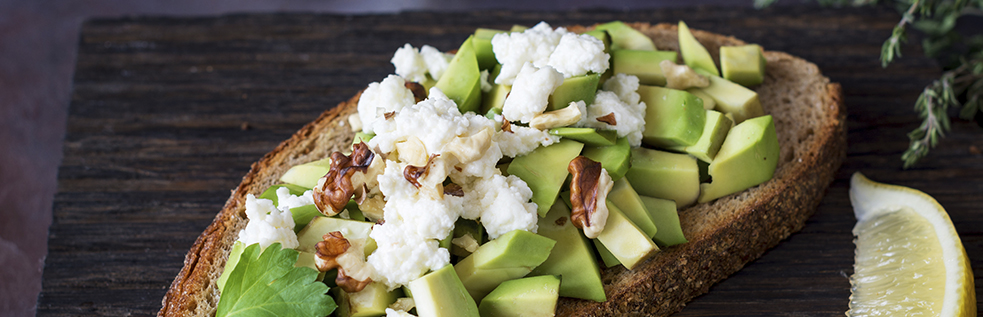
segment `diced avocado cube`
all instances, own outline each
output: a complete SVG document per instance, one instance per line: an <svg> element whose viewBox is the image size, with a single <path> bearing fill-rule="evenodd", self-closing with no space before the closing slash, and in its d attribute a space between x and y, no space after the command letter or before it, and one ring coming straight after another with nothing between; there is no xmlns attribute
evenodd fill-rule
<svg viewBox="0 0 983 317"><path fill-rule="evenodd" d="M448 98L453 100L458 106L461 113L472 112L478 112L481 105L481 98L480 81L481 77L477 59L473 43L473 35L462 44L453 58L450 62L444 74L438 80L435 86L441 90Z"/></svg>
<svg viewBox="0 0 983 317"><path fill-rule="evenodd" d="M648 236L633 223L612 203L608 200L607 205L609 212L606 225L596 239L608 249L624 266L630 270L639 262L651 253L660 251L655 244Z"/></svg>
<svg viewBox="0 0 983 317"><path fill-rule="evenodd" d="M245 249L246 245L242 242L237 240L234 243L225 264L223 272L220 276L216 281L218 287L220 292L224 291L224 286L229 276L232 272L239 261L241 255Z"/></svg>
<svg viewBox="0 0 983 317"><path fill-rule="evenodd" d="M703 92L698 88L690 88L685 90L698 97L703 103L704 109L709 110L714 110L716 106L716 103L712 97Z"/></svg>
<svg viewBox="0 0 983 317"><path fill-rule="evenodd" d="M501 65L495 65L488 78L492 86L492 90L483 94L480 112L487 115L492 112L496 114L501 114L505 100L511 90L511 85L495 84L494 80L499 74L501 69Z"/></svg>
<svg viewBox="0 0 983 317"><path fill-rule="evenodd" d="M703 132L706 120L706 112L702 105L702 101L695 96L685 91L645 85L640 85L637 91L646 105L645 124L642 141L646 144L657 147L689 146L697 143Z"/></svg>
<svg viewBox="0 0 983 317"><path fill-rule="evenodd" d="M731 81L747 87L751 87L761 84L763 81L767 62L759 45L753 44L748 45L734 46L724 46L720 47L720 56L721 70L724 78Z"/></svg>
<svg viewBox="0 0 983 317"><path fill-rule="evenodd" d="M711 177L711 184L701 184L701 191L698 202L705 202L734 193L739 192L751 187L765 182L771 179L777 166L780 149L774 124L771 115L767 115L747 120L735 126L729 133L716 157L710 164L708 170Z"/></svg>
<svg viewBox="0 0 983 317"><path fill-rule="evenodd" d="M479 28L474 33L473 44L475 49L475 53L478 64L480 70L485 70L490 69L498 63L496 58L492 49L491 40L495 34L501 33L505 33L508 31L483 28Z"/></svg>
<svg viewBox="0 0 983 317"><path fill-rule="evenodd" d="M291 215L295 223L294 232L298 233L311 222L313 218L320 216L322 215L315 205L311 204L311 205L300 206L298 207L290 208Z"/></svg>
<svg viewBox="0 0 983 317"><path fill-rule="evenodd" d="M658 231L657 226L657 222L653 219L637 193L626 179L623 178L615 182L607 197L620 211L650 238L654 237Z"/></svg>
<svg viewBox="0 0 983 317"><path fill-rule="evenodd" d="M599 130L592 128L562 127L548 130L549 134L560 136L564 138L568 138L582 143L586 146L609 146L615 144L617 139L617 132L613 130Z"/></svg>
<svg viewBox="0 0 983 317"><path fill-rule="evenodd" d="M503 281L524 276L546 260L556 242L549 238L523 230L513 230L480 246L474 253L458 262L455 266L457 274L472 297L479 300Z"/></svg>
<svg viewBox="0 0 983 317"><path fill-rule="evenodd" d="M448 265L438 270L429 273L408 283L408 287L413 298L419 316L456 317L479 317L476 301L468 293L452 266Z"/></svg>
<svg viewBox="0 0 983 317"><path fill-rule="evenodd" d="M695 70L700 69L708 72L719 77L719 72L711 56L706 48L694 37L686 24L681 20L678 25L678 32L679 48L686 65Z"/></svg>
<svg viewBox="0 0 983 317"><path fill-rule="evenodd" d="M520 278L529 274L533 268L525 267L517 267L495 268L483 269L474 267L474 258L467 256L454 265L456 271L469 295L477 301L479 301L501 283L505 281Z"/></svg>
<svg viewBox="0 0 983 317"><path fill-rule="evenodd" d="M385 284L377 282L370 282L363 290L353 293L349 293L338 287L332 288L331 292L338 306L335 315L341 317L363 317L382 316L386 315L385 310L400 297L404 295L401 289L397 289L390 292Z"/></svg>
<svg viewBox="0 0 983 317"><path fill-rule="evenodd" d="M606 170L613 181L617 181L623 177L629 168L631 163L631 148L627 138L618 138L614 145L606 146L589 146L585 145L582 155L594 161L601 163L603 168Z"/></svg>
<svg viewBox="0 0 983 317"><path fill-rule="evenodd" d="M272 201L274 205L278 205L278 198L276 192L280 187L286 187L291 195L301 195L310 188L305 188L298 185L290 184L279 184L268 187L261 195L256 198L264 199L268 199Z"/></svg>
<svg viewBox="0 0 983 317"><path fill-rule="evenodd" d="M625 176L639 195L668 199L676 202L677 208L687 206L695 202L700 194L699 171L697 164L697 159L686 154L680 154L642 148L632 149L631 166Z"/></svg>
<svg viewBox="0 0 983 317"><path fill-rule="evenodd" d="M296 185L306 189L310 189L317 185L318 180L325 175L330 170L331 158L325 158L323 159L294 166L289 169L281 176L280 181L284 183Z"/></svg>
<svg viewBox="0 0 983 317"><path fill-rule="evenodd" d="M593 242L598 252L599 257L601 258L601 262L603 263L604 267L608 268L616 266L622 263L598 240L594 238Z"/></svg>
<svg viewBox="0 0 983 317"><path fill-rule="evenodd" d="M659 65L662 60L669 60L675 62L678 54L674 51L625 50L616 50L611 53L612 57L612 68L614 73L624 73L630 75L634 75L638 77L640 84L662 86L666 85L666 79Z"/></svg>
<svg viewBox="0 0 983 317"><path fill-rule="evenodd" d="M710 85L706 87L697 89L712 98L716 104L714 109L725 114L732 115L734 123L738 124L748 119L764 115L764 112L756 92L745 87L717 76L707 76L710 80Z"/></svg>
<svg viewBox="0 0 983 317"><path fill-rule="evenodd" d="M654 51L656 48L651 38L628 25L620 21L613 21L607 23L595 26L595 30L606 30L611 37L612 41L613 50L625 49L636 50L647 50Z"/></svg>
<svg viewBox="0 0 983 317"><path fill-rule="evenodd" d="M373 223L361 221L344 219L331 217L315 217L310 223L298 233L298 239L299 245L296 249L300 251L315 252L314 248L317 242L323 241L323 235L331 232L340 231L344 238L351 240L368 239Z"/></svg>
<svg viewBox="0 0 983 317"><path fill-rule="evenodd" d="M546 217L538 219L538 234L557 241L547 259L529 274L535 276L544 275L559 276L561 280L559 291L560 296L585 299L601 302L606 300L598 264L594 257L588 240L579 229L575 227L570 219L570 210L566 205L558 200L552 206Z"/></svg>
<svg viewBox="0 0 983 317"><path fill-rule="evenodd" d="M678 213L675 202L669 200L644 196L640 196L641 201L646 207L652 218L659 225L659 230L656 234L653 239L660 247L667 247L688 242L684 236L679 222Z"/></svg>
<svg viewBox="0 0 983 317"><path fill-rule="evenodd" d="M479 308L480 316L485 317L526 316L532 317L554 316L559 295L558 291L560 284L560 279L555 276L546 275L517 279L504 282L496 288L480 302Z"/></svg>
<svg viewBox="0 0 983 317"><path fill-rule="evenodd" d="M540 217L545 216L560 190L569 173L567 169L569 162L579 155L584 147L582 143L567 139L562 140L547 147L540 147L523 156L516 157L509 165L507 171L509 175L514 175L525 181L533 192L532 201L538 205L537 213Z"/></svg>
<svg viewBox="0 0 983 317"><path fill-rule="evenodd" d="M706 122L703 133L697 143L689 146L675 146L667 148L670 150L687 153L707 163L711 162L719 150L728 133L733 125L732 121L721 113L713 110L706 110Z"/></svg>
<svg viewBox="0 0 983 317"><path fill-rule="evenodd" d="M546 111L558 110L567 107L570 103L583 100L588 105L593 103L595 98L600 78L600 74L593 73L581 76L577 76L564 79L563 83L555 89L548 99L548 103Z"/></svg>

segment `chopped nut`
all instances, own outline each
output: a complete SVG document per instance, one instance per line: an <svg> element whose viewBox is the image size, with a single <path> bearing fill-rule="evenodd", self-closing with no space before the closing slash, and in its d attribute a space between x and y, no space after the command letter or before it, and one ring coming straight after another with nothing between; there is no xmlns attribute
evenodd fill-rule
<svg viewBox="0 0 983 317"><path fill-rule="evenodd" d="M384 113L384 119L387 120L388 120L395 116L396 112L395 111L392 111Z"/></svg>
<svg viewBox="0 0 983 317"><path fill-rule="evenodd" d="M582 229L587 237L592 239L597 237L603 230L609 213L606 204L606 197L613 185L610 177L600 164L583 156L579 156L568 164L568 171L572 174L571 189L571 199L572 209L570 219L575 226Z"/></svg>
<svg viewBox="0 0 983 317"><path fill-rule="evenodd" d="M455 137L443 147L441 152L452 156L458 160L456 166L470 163L479 159L491 145L494 132L492 128L487 127L478 132L466 137Z"/></svg>
<svg viewBox="0 0 983 317"><path fill-rule="evenodd" d="M412 136L403 141L397 142L394 146L396 150L398 161L408 163L411 165L415 165L420 166L427 163L428 155L426 147L420 139L414 136Z"/></svg>
<svg viewBox="0 0 983 317"><path fill-rule="evenodd" d="M415 303L413 299L408 297L401 297L403 298L398 298L395 302L387 307L395 310L404 311L409 311L415 307Z"/></svg>
<svg viewBox="0 0 983 317"><path fill-rule="evenodd" d="M612 126L616 126L618 124L617 123L614 112L609 113L609 114L599 117L596 118L596 121L606 123Z"/></svg>
<svg viewBox="0 0 983 317"><path fill-rule="evenodd" d="M501 130L505 132L513 133L512 129L511 128L511 124L503 115L503 120Z"/></svg>
<svg viewBox="0 0 983 317"><path fill-rule="evenodd" d="M351 127L351 131L356 132L360 132L363 128L363 124L357 112L348 117L348 122Z"/></svg>
<svg viewBox="0 0 983 317"><path fill-rule="evenodd" d="M425 87L419 83L415 82L406 81L404 86L411 91L413 95L416 102L418 103L423 100L427 98L427 92Z"/></svg>
<svg viewBox="0 0 983 317"><path fill-rule="evenodd" d="M340 152L331 153L331 165L328 173L319 180L313 191L313 198L315 205L322 214L332 216L342 211L354 194L356 185L361 188L365 181L365 177L352 178L358 172L364 174L368 172L374 158L374 154L363 141L353 146L353 152L350 156L346 156Z"/></svg>
<svg viewBox="0 0 983 317"><path fill-rule="evenodd" d="M459 247L465 251L469 254L473 253L479 246L478 242L469 232L457 238L453 238L451 242L454 245Z"/></svg>
<svg viewBox="0 0 983 317"><path fill-rule="evenodd" d="M444 195L447 195L459 197L463 197L464 193L463 189L460 185L453 183L451 183L445 186L444 185L443 191Z"/></svg>
<svg viewBox="0 0 983 317"><path fill-rule="evenodd" d="M568 219L567 217L559 217L561 218L557 218L554 222L557 226L563 226L567 223Z"/></svg>
<svg viewBox="0 0 983 317"><path fill-rule="evenodd" d="M679 89L681 90L696 87L700 88L709 86L710 82L708 77L696 73L693 69L686 65L678 65L668 60L664 60L659 65L666 78L667 83L665 87L672 89Z"/></svg>
<svg viewBox="0 0 983 317"><path fill-rule="evenodd" d="M404 178L416 187L421 188L420 179L426 177L435 158L439 156L439 154L432 154L429 158L424 166L419 166L409 165L404 168L403 174Z"/></svg>
<svg viewBox="0 0 983 317"><path fill-rule="evenodd" d="M364 254L363 250L364 246L360 243L353 244L338 231L326 233L323 237L323 241L319 242L315 245L315 264L318 270L322 272L326 272L332 269L338 269L336 284L347 292L352 293L360 291L371 282L368 270L370 269L364 261ZM355 274L349 275L348 271L354 271Z"/></svg>
<svg viewBox="0 0 983 317"><path fill-rule="evenodd" d="M537 115L530 121L529 126L536 129L543 130L558 127L568 126L578 122L583 114L573 101L571 104L564 108L543 113Z"/></svg>

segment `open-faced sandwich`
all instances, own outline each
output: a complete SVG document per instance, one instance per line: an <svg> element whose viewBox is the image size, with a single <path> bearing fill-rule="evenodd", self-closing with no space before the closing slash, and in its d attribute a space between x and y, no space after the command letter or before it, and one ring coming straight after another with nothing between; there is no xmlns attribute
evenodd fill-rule
<svg viewBox="0 0 983 317"><path fill-rule="evenodd" d="M350 100L328 110L254 164L212 224L198 238L163 301L159 315L365 316L662 315L672 313L800 228L815 209L845 156L845 115L838 86L822 76L815 64L729 37L689 29L684 25L610 22L591 27L554 28L545 23L508 30L479 29L450 55L429 46L398 48L392 59L396 73L372 84Z"/></svg>

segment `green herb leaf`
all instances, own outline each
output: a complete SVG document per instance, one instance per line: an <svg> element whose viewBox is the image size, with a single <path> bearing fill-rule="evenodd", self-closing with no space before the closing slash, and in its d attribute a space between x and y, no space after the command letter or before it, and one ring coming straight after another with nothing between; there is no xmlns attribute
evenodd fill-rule
<svg viewBox="0 0 983 317"><path fill-rule="evenodd" d="M280 243L271 245L264 250L257 243L247 247L240 256L240 260L231 273L221 296L216 316L308 316L315 317L328 316L337 306L327 292L328 286L316 280L318 272L308 267L293 267L299 255L298 251L291 249L281 249Z"/></svg>

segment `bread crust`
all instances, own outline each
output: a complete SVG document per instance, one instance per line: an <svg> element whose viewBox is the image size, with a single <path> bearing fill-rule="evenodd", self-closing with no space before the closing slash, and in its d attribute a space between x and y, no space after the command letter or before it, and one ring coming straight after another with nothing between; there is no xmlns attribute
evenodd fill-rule
<svg viewBox="0 0 983 317"><path fill-rule="evenodd" d="M773 115L781 146L780 160L773 179L743 192L680 210L680 221L688 243L668 248L641 262L631 271L619 266L601 270L608 301L602 303L562 297L557 308L557 316L576 316L666 315L678 311L691 299L708 291L709 287L737 271L794 232L800 230L816 208L846 155L846 115L840 86L822 75L814 64L784 53L765 51L768 67L765 81L757 90L765 112ZM230 249L246 221L243 207L246 194L257 195L276 182L290 166L319 159L349 144L354 135L345 119L355 111L359 94L323 113L253 165L212 223L197 239L186 256L184 266L165 295L158 316L214 316L220 294L214 281L220 276ZM650 36L660 50L678 50L676 25L635 23L633 27ZM744 44L735 38L693 29L694 36L707 47L716 60L719 46ZM587 30L574 25L571 31Z"/></svg>

